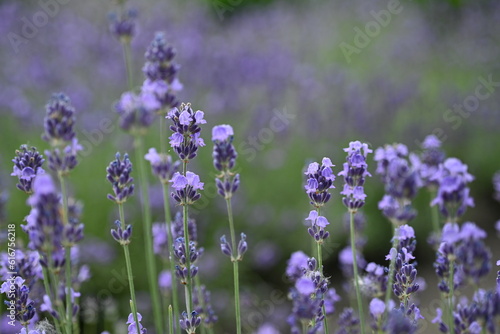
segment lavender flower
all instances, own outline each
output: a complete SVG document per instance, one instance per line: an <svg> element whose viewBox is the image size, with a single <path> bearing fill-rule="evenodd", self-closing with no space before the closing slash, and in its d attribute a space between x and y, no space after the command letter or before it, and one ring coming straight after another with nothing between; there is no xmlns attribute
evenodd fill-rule
<svg viewBox="0 0 500 334"><path fill-rule="evenodd" d="M61 247L65 228L62 221L60 197L53 182L51 177L47 174L43 174L36 178L33 185L34 193L28 200L28 204L32 207L30 215L26 218L27 224L22 227L28 233L30 241L29 247L40 252L41 257L40 261L42 265L47 266L47 256L52 256L55 267L61 267L64 263L64 255Z"/></svg>
<svg viewBox="0 0 500 334"><path fill-rule="evenodd" d="M336 334L358 334L359 332L359 320L356 316L353 309L351 308L346 308L340 315L339 317L338 324L339 329L336 332Z"/></svg>
<svg viewBox="0 0 500 334"><path fill-rule="evenodd" d="M8 254L5 252L0 253L0 279L5 281L11 276L10 272L16 272L21 277L25 279L24 284L31 289L38 280L43 278L42 269L40 262L40 256L38 252L28 250L16 249L15 256L15 261L12 261Z"/></svg>
<svg viewBox="0 0 500 334"><path fill-rule="evenodd" d="M44 122L45 133L42 137L45 141L49 142L52 147L57 147L64 146L64 142L71 142L75 137L74 124L76 119L75 116L75 110L71 103L70 99L63 93L57 93L52 96L46 106L46 115Z"/></svg>
<svg viewBox="0 0 500 334"><path fill-rule="evenodd" d="M29 298L29 294L30 290L28 286L24 285L25 280L18 276L16 277L13 276L3 283L0 288L0 293L4 293L10 301L6 301L6 305L14 312L10 311L15 317L23 326L27 326L30 322L30 320L34 317L36 310L34 305L34 301Z"/></svg>
<svg viewBox="0 0 500 334"><path fill-rule="evenodd" d="M319 216L317 211L311 210L307 219L305 220L311 222L311 227L308 228L308 233L313 237L315 241L321 244L329 236L329 232L324 230L329 223L327 219L323 216Z"/></svg>
<svg viewBox="0 0 500 334"><path fill-rule="evenodd" d="M152 42L146 51L145 56L147 61L142 69L147 78L143 84L142 91L149 93L154 95L159 105L160 114L164 115L166 111L179 105L176 95L183 87L177 78L179 67L173 60L176 53L172 46L168 45L163 32L157 32Z"/></svg>
<svg viewBox="0 0 500 334"><path fill-rule="evenodd" d="M44 153L46 154L48 161L48 165L51 170L61 173L63 175L68 175L69 171L75 168L78 164L77 155L79 151L83 150L83 148L78 142L77 138L73 138L73 140L66 146L63 149L57 148L52 149L51 151L47 150Z"/></svg>
<svg viewBox="0 0 500 334"><path fill-rule="evenodd" d="M203 190L204 183L200 182L200 178L197 174L188 171L185 176L177 172L175 173L170 181L174 190L171 194L171 197L181 205L191 205L202 196L196 190Z"/></svg>
<svg viewBox="0 0 500 334"><path fill-rule="evenodd" d="M182 317L179 322L180 322L180 325L181 329L185 330L187 334L192 334L196 333L196 328L200 326L202 320L200 316L199 317L196 311L192 311L190 316L185 312L182 313Z"/></svg>
<svg viewBox="0 0 500 334"><path fill-rule="evenodd" d="M107 180L112 184L114 195L108 194L107 198L113 201L118 204L125 203L129 197L133 194L134 190L134 186L133 182L134 180L131 176L132 168L132 164L129 159L127 153L122 160L120 153L116 153L115 158L109 165L106 170L107 172Z"/></svg>
<svg viewBox="0 0 500 334"><path fill-rule="evenodd" d="M293 253L287 263L286 274L288 278L294 281L303 276L307 267L307 262L309 258L306 254L301 251L298 251Z"/></svg>
<svg viewBox="0 0 500 334"><path fill-rule="evenodd" d="M163 270L158 276L158 285L161 291L166 295L171 291L172 287L172 276L170 271L168 270Z"/></svg>
<svg viewBox="0 0 500 334"><path fill-rule="evenodd" d="M130 240L132 232L132 227L131 225L127 225L124 230L122 227L122 223L118 220L116 220L115 223L115 228L111 230L111 234L114 240L118 242L120 245L124 246L130 244L131 240Z"/></svg>
<svg viewBox="0 0 500 334"><path fill-rule="evenodd" d="M193 291L193 303L195 310L201 317L205 326L210 327L214 325L218 320L218 318L212 306L211 301L211 294L209 290L203 285L199 287L195 287Z"/></svg>
<svg viewBox="0 0 500 334"><path fill-rule="evenodd" d="M421 178L425 186L430 187L437 187L438 185L437 181L435 180L434 175L438 172L440 164L444 162L445 158L445 153L440 149L441 145L441 141L437 137L433 135L428 135L424 140L421 146L423 150L420 155L419 159L421 163L418 169Z"/></svg>
<svg viewBox="0 0 500 334"><path fill-rule="evenodd" d="M388 281L385 268L372 262L371 262L366 265L365 270L366 274L362 278L362 283L361 285L363 293L371 298L378 298L384 296L387 288L387 281Z"/></svg>
<svg viewBox="0 0 500 334"><path fill-rule="evenodd" d="M120 14L114 13L109 14L110 28L111 33L123 43L130 43L130 41L135 34L136 28L136 21L138 13L135 9L123 10Z"/></svg>
<svg viewBox="0 0 500 334"><path fill-rule="evenodd" d="M153 249L155 254L160 256L163 260L167 261L169 257L168 233L171 233L167 229L166 225L163 223L154 223L152 227L153 243Z"/></svg>
<svg viewBox="0 0 500 334"><path fill-rule="evenodd" d="M155 117L155 111L159 109L160 106L153 95L148 93L144 93L137 95L131 92L124 92L119 101L114 107L120 118L119 123L120 127L125 131L129 132L134 135L143 135L147 133L147 130L153 122Z"/></svg>
<svg viewBox="0 0 500 334"><path fill-rule="evenodd" d="M367 169L366 159L368 154L372 152L372 150L368 148L367 144L356 141L354 142L350 142L349 147L343 150L348 153L347 158L346 157L347 162L343 164L343 170L338 175L344 177L344 182L345 182L343 190L340 194L344 195L343 202L344 204L350 211L355 212L364 205L366 196L364 192L364 184L366 176L371 176Z"/></svg>
<svg viewBox="0 0 500 334"><path fill-rule="evenodd" d="M21 145L20 149L15 151L16 157L12 161L14 164L13 173L11 173L11 176L17 176L19 181L16 185L18 189L27 193L28 194L32 194L32 183L35 177L38 175L45 173L44 169L42 167L44 161L43 157L34 146L28 149L28 145Z"/></svg>
<svg viewBox="0 0 500 334"><path fill-rule="evenodd" d="M156 32L154 39L146 50L145 57L147 61L143 68L143 72L150 81L162 81L169 85L180 85L177 80L176 76L180 66L172 61L176 54L176 50L172 46L168 44L165 37L165 33L161 32ZM176 107L175 103L169 102L170 107ZM171 100L174 101L175 96L172 96Z"/></svg>
<svg viewBox="0 0 500 334"><path fill-rule="evenodd" d="M141 323L139 323L140 328L138 330L136 323L135 324L133 313L130 313L127 320L126 324L128 324L128 334L146 334L147 332L146 328L143 327ZM137 311L138 322L142 321L142 315L138 312Z"/></svg>
<svg viewBox="0 0 500 334"><path fill-rule="evenodd" d="M320 208L330 200L331 196L327 189L335 188L333 184L335 177L331 168L336 166L332 164L330 159L325 157L320 165L316 162L310 163L305 174L307 178L305 188L305 189L311 201L310 203L316 208Z"/></svg>
<svg viewBox="0 0 500 334"><path fill-rule="evenodd" d="M173 162L171 156L166 154L159 154L155 148L150 148L148 152L144 158L150 162L153 174L159 178L162 183L166 184L173 177L174 173L178 171L180 163L179 161Z"/></svg>
<svg viewBox="0 0 500 334"><path fill-rule="evenodd" d="M175 239L184 237L184 231L183 216L181 212L180 211L176 213L172 228L173 230L173 238L175 241ZM189 241L193 241L196 242L197 240L197 226L195 220L189 217L188 218L188 231Z"/></svg>
<svg viewBox="0 0 500 334"><path fill-rule="evenodd" d="M213 155L212 153L214 167L222 173L215 178L219 195L227 199L231 198L233 193L235 193L239 186L240 180L239 174L235 174L231 171L234 167L237 156L237 153L232 143L234 134L232 127L229 125L217 125L212 130L212 140L214 144Z"/></svg>
<svg viewBox="0 0 500 334"><path fill-rule="evenodd" d="M184 238L177 238L173 244L174 254L178 264L176 266L176 275L180 280L181 283L185 285L187 282L188 277L194 278L198 272L198 267L194 265L194 264L199 257L203 251L203 249L197 249L194 242L189 242L189 248L188 252L185 245ZM186 268L188 255L190 262L190 268Z"/></svg>
<svg viewBox="0 0 500 334"><path fill-rule="evenodd" d="M204 140L200 137L201 129L201 124L205 124L204 112L199 110L195 112L192 110L190 103L183 103L179 108L175 108L170 111L166 117L174 123L169 128L174 132L169 139L172 147L182 161L187 162L195 157L200 146L205 146Z"/></svg>
<svg viewBox="0 0 500 334"><path fill-rule="evenodd" d="M439 189L436 197L431 203L431 205L438 205L440 211L446 218L450 222L456 222L457 219L464 214L468 206L474 206L474 200L469 196L470 190L466 185L475 178L467 172L467 165L463 164L459 159L453 158L447 158L444 163L439 166L439 171L434 175L433 180L439 181Z"/></svg>
<svg viewBox="0 0 500 334"><path fill-rule="evenodd" d="M401 143L378 148L375 153L375 161L377 161L377 168L376 173L380 175L385 186L386 195L379 203L379 208L387 218L397 226L406 223L415 217L416 213L411 205L411 201L416 195L418 190L423 184L419 175L419 163L414 155L411 156L412 164L407 159L408 151L406 146Z"/></svg>

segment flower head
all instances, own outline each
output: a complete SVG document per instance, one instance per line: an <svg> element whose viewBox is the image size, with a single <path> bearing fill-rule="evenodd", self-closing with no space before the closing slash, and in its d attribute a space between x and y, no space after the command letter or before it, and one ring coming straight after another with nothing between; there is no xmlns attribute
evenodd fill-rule
<svg viewBox="0 0 500 334"><path fill-rule="evenodd" d="M133 182L134 180L131 176L132 168L132 164L129 159L127 154L125 154L122 160L120 153L116 153L115 158L108 166L106 170L107 172L107 180L112 184L114 195L108 194L107 197L111 200L118 204L123 203L133 194L134 190L134 186Z"/></svg>
<svg viewBox="0 0 500 334"><path fill-rule="evenodd" d="M28 145L21 145L20 149L15 151L16 157L12 161L14 164L13 173L12 171L11 176L17 176L19 181L17 185L16 184L17 188L29 194L33 192L32 185L33 181L36 176L40 174L46 173L42 167L44 160L43 156L38 152L34 146L28 149Z"/></svg>

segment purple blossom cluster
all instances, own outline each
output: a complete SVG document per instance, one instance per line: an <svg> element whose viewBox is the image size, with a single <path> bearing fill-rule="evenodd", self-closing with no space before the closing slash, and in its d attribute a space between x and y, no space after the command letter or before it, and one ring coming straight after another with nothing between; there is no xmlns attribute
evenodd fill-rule
<svg viewBox="0 0 500 334"><path fill-rule="evenodd" d="M322 161L321 165L316 162L310 163L305 173L307 178L305 188L311 202L310 202L313 207L318 208L322 207L330 200L331 196L328 189L336 188L332 185L335 179L335 175L330 167L334 167L330 159L325 157Z"/></svg>
<svg viewBox="0 0 500 334"><path fill-rule="evenodd" d="M470 194L470 190L467 185L469 183L475 178L467 172L468 167L456 158L448 158L440 165L432 180L438 180L439 184L438 192L436 197L431 204L438 206L440 211L445 217L447 222L456 222L458 218L463 215L468 207L474 207L474 201Z"/></svg>
<svg viewBox="0 0 500 334"><path fill-rule="evenodd" d="M42 166L45 160L35 147L32 147L28 149L28 145L21 145L20 149L15 151L16 157L12 161L14 164L13 171L11 175L18 177L19 182L15 185L19 190L23 191L28 194L32 193L32 184L35 177L40 174L44 174L45 172Z"/></svg>
<svg viewBox="0 0 500 334"><path fill-rule="evenodd" d="M344 177L344 187L340 194L344 195L343 204L351 211L355 212L364 205L366 197L364 190L364 185L366 177L371 176L367 169L366 159L369 153L373 152L367 144L357 141L349 142L349 147L343 150L348 153L346 160L347 160L343 165L343 170L338 175Z"/></svg>

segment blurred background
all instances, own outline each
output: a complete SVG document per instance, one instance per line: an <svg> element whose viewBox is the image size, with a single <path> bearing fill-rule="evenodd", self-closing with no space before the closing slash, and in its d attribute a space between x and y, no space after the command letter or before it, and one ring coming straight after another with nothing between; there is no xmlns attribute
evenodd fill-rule
<svg viewBox="0 0 500 334"><path fill-rule="evenodd" d="M374 148L399 141L417 153L425 136L433 133L443 141L443 150L468 164L470 173L477 177L470 187L477 206L468 211L463 221L473 221L488 231L490 246L498 242L493 223L500 218L500 206L493 198L492 176L500 167L500 4L496 1L420 1L354 0L350 1L150 0L126 2L126 7L138 10L137 32L132 41L134 85L139 88L145 78L141 72L145 50L156 31L163 31L177 51L176 62L180 65L179 78L184 86L178 98L205 112L207 123L201 135L208 144L190 167L199 174L209 189L213 189L214 170L211 158L210 132L213 125L224 123L234 126L241 187L234 199L236 230L247 234L250 249L241 267L244 333L256 332L263 323L272 322L284 333L289 331L285 320L291 309L286 297L288 286L284 274L290 253L311 248L304 221L311 207L303 188L303 170L307 163L329 156L339 172L346 155L342 149L352 140L362 140ZM123 278L124 263L118 246L108 234L117 215L113 203L105 198L111 187L105 180L105 168L117 152L132 151L132 139L118 127L114 104L127 87L121 44L109 31L108 14L116 10L115 2L60 0L49 10L45 1L0 1L0 187L6 202L2 204L2 223L21 223L29 211L25 194L15 189L11 160L21 144L35 145L41 152L49 147L41 139L45 104L53 92L67 92L76 108L78 137L84 146L79 165L70 176L70 194L84 204L85 239L80 250L84 261L90 264L92 279L81 286L83 333L114 332L115 323L123 323L129 311L127 286L113 283ZM206 250L199 264L201 279L211 291L214 307L220 318L216 333L233 333L232 274L230 263L219 251L219 237L228 232L224 200L208 190L192 211L198 225L200 243ZM421 333L433 333L437 327L429 322L435 315L436 280L432 267L434 255L426 240L431 228L428 193L423 189L414 202L419 214L412 224L417 232L419 273L427 279L427 289L421 293L424 317ZM381 264L390 246L390 225L376 207L385 190L376 175L367 182L365 259ZM342 187L340 178L324 213L331 222L325 269L343 299L337 309L350 302L342 287L343 277L338 265L338 255L348 240L343 224L344 209L338 189ZM150 317L141 229L136 227L131 248L141 310L149 327ZM163 214L160 185L151 177L151 192L154 217L159 222ZM125 206L129 221L140 225L138 196ZM147 137L147 147L160 147L158 127L153 127ZM500 248L492 246L495 261L500 255ZM493 278L484 281L484 287L494 286ZM374 174L375 163L369 158L370 171ZM18 239L26 239L19 228Z"/></svg>

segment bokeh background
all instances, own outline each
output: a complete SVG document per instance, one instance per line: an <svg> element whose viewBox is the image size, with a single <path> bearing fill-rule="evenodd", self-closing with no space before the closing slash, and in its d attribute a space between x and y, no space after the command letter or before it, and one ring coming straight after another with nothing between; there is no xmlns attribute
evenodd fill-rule
<svg viewBox="0 0 500 334"><path fill-rule="evenodd" d="M286 299L287 284L283 275L290 253L300 249L308 251L310 240L303 222L310 210L302 185L305 164L329 156L339 170L345 158L342 148L354 139L370 143L372 148L399 141L415 152L426 135L434 133L442 139L445 152L466 162L475 179L470 188L477 205L463 217L487 230L495 260L500 256L494 224L500 217L500 206L493 198L492 176L500 167L500 4L496 1L400 1L399 10L360 44L358 29L365 31L366 25L378 26L373 15L389 8L391 1L348 1L152 0L128 2L126 7L138 9L138 31L132 42L134 86L141 86L145 50L156 31L163 31L177 51L176 62L182 66L178 76L184 87L178 98L206 112L205 142L210 142L211 127L225 122L235 128L235 144L240 153L237 164L243 184L234 199L237 231L247 233L250 248L241 267L244 332L253 333L265 322L272 322L285 334L288 330L285 321L290 306ZM86 146L70 179L70 194L84 204L85 241L80 249L84 260L91 265L92 279L82 287L82 317L84 333L114 332L115 323L124 323L129 310L127 285L109 285L120 280L124 266L120 251L108 233L117 214L112 203L105 198L111 188L105 180L105 168L116 152L132 151L132 139L119 129L113 106L127 86L121 46L109 31L108 14L116 9L114 2L99 0L60 0L57 12L31 31L30 37L13 43L13 33L23 37L23 27L45 9L39 1L0 1L0 183L2 194L2 223L21 223L28 212L24 194L16 190L10 161L20 144L36 145L41 152L48 147L41 139L44 105L53 92L66 91L77 109L78 137ZM232 306L232 274L229 261L219 252L218 237L228 233L224 201L208 190L193 211L198 224L201 245L206 248L200 266L202 280L212 291L214 307L221 318L216 333L233 333ZM428 288L421 294L425 317L421 333L434 333L433 319L437 292L432 266L434 255L426 240L431 227L428 192L422 190L415 201L419 214L413 222L419 241L417 252L420 273L426 277ZM376 175L367 182L365 259L382 264L390 245L390 226L376 207L385 190ZM332 200L324 212L331 222L325 269L343 299L338 308L350 301L342 289L343 276L338 267L338 253L347 243L338 179ZM141 229L136 227L131 251L142 313L150 320ZM210 144L200 152L192 167L211 190L214 186ZM491 81L489 98L482 99L465 118L453 109L471 100L482 80ZM151 179L154 219L162 220L161 186ZM140 226L140 211L137 199L125 207L130 221ZM147 137L147 147L159 147L158 127L153 127ZM494 279L485 280L484 287L494 286ZM273 126L277 117L283 121L279 127ZM19 241L25 238L19 228ZM376 163L370 160L372 173Z"/></svg>

